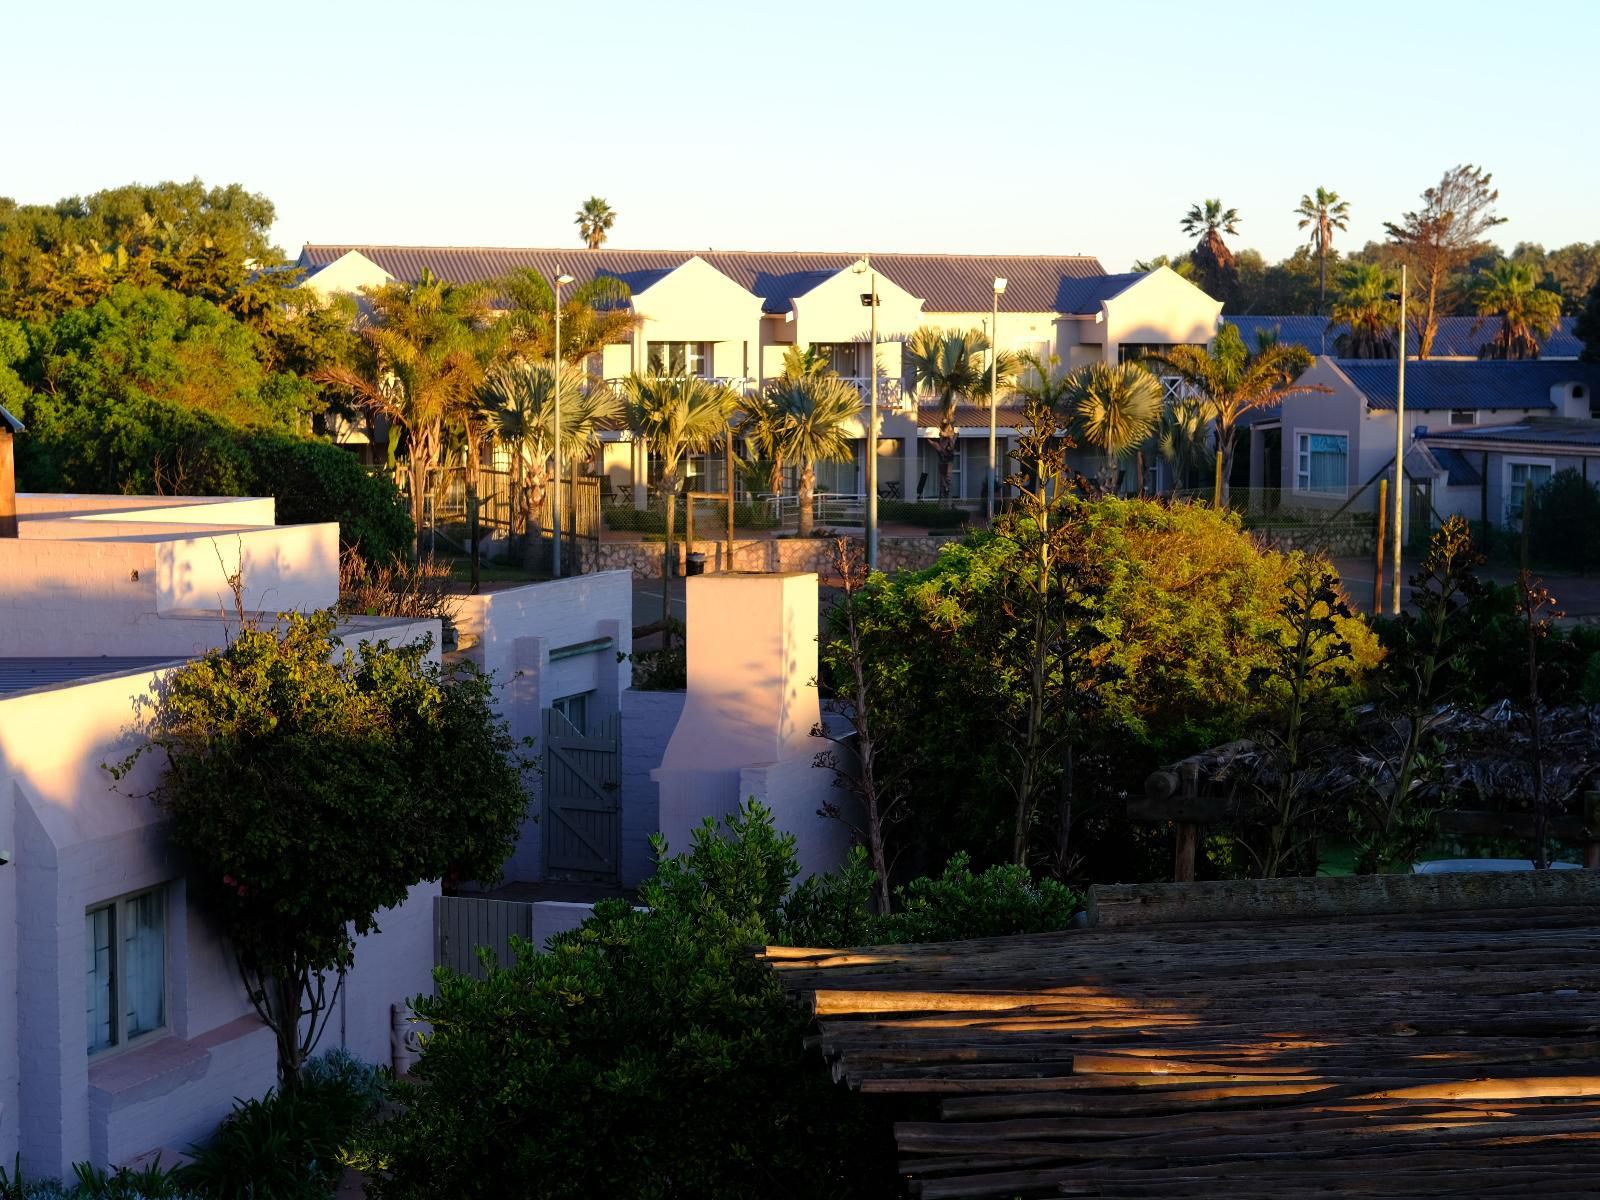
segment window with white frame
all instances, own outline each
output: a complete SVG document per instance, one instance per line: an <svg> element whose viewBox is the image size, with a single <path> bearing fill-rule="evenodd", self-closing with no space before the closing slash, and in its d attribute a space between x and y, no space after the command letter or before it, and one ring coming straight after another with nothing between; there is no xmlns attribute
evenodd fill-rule
<svg viewBox="0 0 1600 1200"><path fill-rule="evenodd" d="M1477 410L1450 410L1448 422L1450 426L1473 426L1477 424Z"/></svg>
<svg viewBox="0 0 1600 1200"><path fill-rule="evenodd" d="M648 346L648 360L650 372L658 374L684 374L705 377L710 377L712 362L710 343L704 342L662 341L649 341Z"/></svg>
<svg viewBox="0 0 1600 1200"><path fill-rule="evenodd" d="M1297 461L1295 491L1341 495L1346 491L1348 483L1348 436L1344 434L1312 431L1296 432Z"/></svg>
<svg viewBox="0 0 1600 1200"><path fill-rule="evenodd" d="M1519 520L1522 514L1524 495L1527 486L1530 482L1535 490L1549 482L1553 473L1553 462L1538 460L1506 460L1506 475L1507 489L1506 506L1508 514L1513 520Z"/></svg>
<svg viewBox="0 0 1600 1200"><path fill-rule="evenodd" d="M165 1028L167 889L162 886L90 908L86 913L87 973L87 1048L90 1055L129 1043Z"/></svg>

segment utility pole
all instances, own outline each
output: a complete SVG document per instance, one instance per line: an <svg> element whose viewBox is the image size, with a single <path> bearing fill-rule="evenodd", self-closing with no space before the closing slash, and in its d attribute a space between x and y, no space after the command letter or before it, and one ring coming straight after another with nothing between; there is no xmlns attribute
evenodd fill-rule
<svg viewBox="0 0 1600 1200"><path fill-rule="evenodd" d="M878 340L878 297L875 272L870 265L870 255L866 255L855 269L858 273L865 272L869 277L869 292L861 295L862 304L870 308L870 345L868 366L869 386L869 412L866 430L865 513L866 548L866 563L868 571L877 570L878 553L877 450L878 408L878 370L876 356Z"/></svg>
<svg viewBox="0 0 1600 1200"><path fill-rule="evenodd" d="M998 329L998 301L1008 285L1005 277L995 277L993 281L990 360L990 381L988 447L988 471L986 505L986 523L992 528L995 511L995 497L998 473L997 452L997 405L998 401L997 374L999 346Z"/></svg>
<svg viewBox="0 0 1600 1200"><path fill-rule="evenodd" d="M1401 608L1403 499L1404 495L1405 409L1406 323L1407 267L1403 263L1399 301L1399 345L1396 420L1396 446L1394 488L1391 498L1392 506L1390 535L1391 541L1390 567L1391 603L1392 614L1398 616Z"/></svg>
<svg viewBox="0 0 1600 1200"><path fill-rule="evenodd" d="M562 545L563 529L561 496L562 482L561 413L561 286L573 282L573 277L564 273L558 265L554 281L554 342L552 359L553 415L552 441L554 458L552 507L553 543L553 575L559 579L562 575Z"/></svg>

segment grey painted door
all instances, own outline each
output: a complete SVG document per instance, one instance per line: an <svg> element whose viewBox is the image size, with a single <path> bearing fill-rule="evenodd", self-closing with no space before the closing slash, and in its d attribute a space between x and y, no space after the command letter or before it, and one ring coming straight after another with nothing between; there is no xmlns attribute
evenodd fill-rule
<svg viewBox="0 0 1600 1200"><path fill-rule="evenodd" d="M551 877L617 882L619 872L620 848L620 713L592 720L589 731L580 731L562 714L549 708L543 712L544 747L544 840L547 874Z"/></svg>
<svg viewBox="0 0 1600 1200"><path fill-rule="evenodd" d="M494 961L506 968L514 961L512 937L532 940L532 905L523 902L503 901L474 896L439 896L434 901L435 964L476 979L485 979L486 972L478 952L481 947L491 949Z"/></svg>

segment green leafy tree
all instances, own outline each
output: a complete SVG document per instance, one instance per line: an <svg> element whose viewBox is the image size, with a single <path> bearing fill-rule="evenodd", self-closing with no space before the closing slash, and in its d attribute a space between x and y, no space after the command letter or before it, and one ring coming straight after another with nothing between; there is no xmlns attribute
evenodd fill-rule
<svg viewBox="0 0 1600 1200"><path fill-rule="evenodd" d="M686 852L670 859L658 841L658 871L640 888L639 909L624 901L602 901L580 930L555 939L546 954L522 947L512 967L490 970L483 981L437 972L437 995L416 1001L433 1031L409 1080L396 1088L401 1110L373 1130L372 1143L362 1154L375 1200L539 1198L561 1200L606 1196L694 1200L881 1197L895 1188L889 1128L803 1048L809 1017L784 994L775 972L749 952L752 947L785 940L787 902L797 870L793 836L775 833L769 812L751 802L726 818L725 829L707 818Z"/></svg>
<svg viewBox="0 0 1600 1200"><path fill-rule="evenodd" d="M1584 361L1600 361L1600 282L1597 282L1590 290L1575 323L1574 332L1583 343L1581 356Z"/></svg>
<svg viewBox="0 0 1600 1200"><path fill-rule="evenodd" d="M145 709L146 749L156 752L163 771L151 797L172 823L172 837L193 863L192 895L208 908L226 937L255 1009L277 1038L280 1081L291 1088L325 1026L354 955L356 935L377 931L382 911L403 903L413 885L449 875L493 880L512 847L527 804L515 745L493 709L490 681L467 666L448 672L430 658L426 640L399 647L363 642L355 654L342 649L331 613L285 616L279 629L243 626L225 646L171 672L156 688Z"/></svg>
<svg viewBox="0 0 1600 1200"><path fill-rule="evenodd" d="M1180 222L1180 229L1198 240L1188 256L1195 269L1195 282L1212 297L1227 301L1233 298L1237 283L1237 270L1233 253L1222 239L1223 234L1236 235L1240 217L1236 209L1224 208L1220 200L1213 198L1191 206Z"/></svg>
<svg viewBox="0 0 1600 1200"><path fill-rule="evenodd" d="M1303 385L1296 382L1312 361L1306 349L1263 336L1254 350L1247 347L1236 326L1224 322L1210 347L1175 346L1155 358L1199 395L1213 423L1217 456L1213 503L1220 508L1227 504L1237 422L1247 413L1276 405L1289 396L1329 391L1321 385Z"/></svg>
<svg viewBox="0 0 1600 1200"><path fill-rule="evenodd" d="M1405 213L1399 221L1384 223L1389 240L1410 266L1421 295L1418 354L1422 359L1430 356L1438 327L1438 318L1446 309L1454 275L1483 250L1485 233L1506 220L1495 212L1499 192L1492 185L1492 174L1472 165L1460 165L1446 171L1437 185L1425 189L1419 209Z"/></svg>
<svg viewBox="0 0 1600 1200"><path fill-rule="evenodd" d="M416 283L395 282L366 292L373 319L361 328L358 352L352 363L317 371L314 378L349 395L358 405L390 421L404 436L412 520L418 540L413 551L419 557L431 471L440 461L448 427L463 419L474 400L483 377L484 327L487 321L487 305L483 289L451 286L426 269Z"/></svg>
<svg viewBox="0 0 1600 1200"><path fill-rule="evenodd" d="M855 448L851 433L858 428L862 405L860 394L854 385L833 374L811 374L779 381L767 398L777 413L776 430L777 461L795 461L799 467L798 494L798 534L804 538L813 532L817 462L849 462Z"/></svg>
<svg viewBox="0 0 1600 1200"><path fill-rule="evenodd" d="M950 500L952 464L960 448L955 420L959 403L997 402L990 394L990 342L982 330L948 331L925 326L914 331L905 344L905 355L916 385L932 393L939 407L939 432L934 444L939 461L939 492L941 500ZM1001 388L1010 388L1019 360L1009 352L999 351L994 362L996 381Z"/></svg>
<svg viewBox="0 0 1600 1200"><path fill-rule="evenodd" d="M578 209L575 222L586 248L592 250L598 249L607 239L609 233L615 222L617 214L605 200L597 196L592 196Z"/></svg>
<svg viewBox="0 0 1600 1200"><path fill-rule="evenodd" d="M664 585L672 576L677 494L682 482L680 471L686 456L705 452L728 434L729 423L741 400L730 388L697 376L634 373L620 384L626 422L633 435L646 439L651 453L659 461L659 487L665 499L666 519L663 559L663 624L669 619L670 588Z"/></svg>
<svg viewBox="0 0 1600 1200"><path fill-rule="evenodd" d="M631 307L632 291L623 280L607 275L596 275L591 279L564 287L562 294L560 360L565 364L581 363L602 351L608 345L627 340L643 319ZM547 361L555 358L555 293L549 281L535 269L527 268L514 271L495 283L494 290L506 298L506 307L493 329L496 352L501 356Z"/></svg>
<svg viewBox="0 0 1600 1200"><path fill-rule="evenodd" d="M1561 314L1561 297L1557 292L1539 287L1536 272L1526 264L1503 262L1474 278L1471 288L1472 303L1480 317L1498 321L1494 338L1480 348L1480 357L1498 359L1535 359L1539 357L1542 344L1559 326Z"/></svg>
<svg viewBox="0 0 1600 1200"><path fill-rule="evenodd" d="M1301 218L1296 226L1302 230L1310 228L1309 242L1318 259L1319 273L1319 305L1326 305L1327 259L1332 250L1335 231L1346 231L1348 224L1349 204L1333 191L1318 186L1314 194L1303 195L1294 213Z"/></svg>
<svg viewBox="0 0 1600 1200"><path fill-rule="evenodd" d="M1347 331L1338 336L1337 349L1340 356L1359 359L1395 358L1397 354L1397 333L1399 326L1399 305L1389 297L1399 291L1399 277L1376 263L1351 262L1345 269L1340 282L1340 292L1331 312L1331 323L1347 325Z"/></svg>

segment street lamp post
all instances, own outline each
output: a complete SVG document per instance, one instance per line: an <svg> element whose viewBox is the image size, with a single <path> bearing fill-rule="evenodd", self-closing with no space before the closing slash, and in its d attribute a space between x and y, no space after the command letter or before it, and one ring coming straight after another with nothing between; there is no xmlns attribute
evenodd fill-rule
<svg viewBox="0 0 1600 1200"><path fill-rule="evenodd" d="M1399 296L1399 327L1395 469L1391 521L1391 608L1394 615L1399 615L1401 602L1401 576L1403 494L1405 435L1406 299L1407 285L1407 267L1402 263L1401 286Z"/></svg>
<svg viewBox="0 0 1600 1200"><path fill-rule="evenodd" d="M877 569L878 555L877 454L878 408L878 374L876 350L878 340L877 311L879 300L876 285L876 273L870 267L870 256L865 256L854 270L858 273L867 273L869 277L869 292L861 294L861 303L870 308L870 344L868 368L869 382L869 413L866 432L866 473L865 488L866 564L869 571Z"/></svg>
<svg viewBox="0 0 1600 1200"><path fill-rule="evenodd" d="M558 265L554 281L554 333L552 378L553 396L553 426L552 433L554 472L552 503L553 533L553 575L559 579L562 574L562 516L561 493L562 474L561 431L561 287L574 281L573 277L564 273Z"/></svg>
<svg viewBox="0 0 1600 1200"><path fill-rule="evenodd" d="M1005 291L1008 280L1003 277L995 277L993 281L993 303L991 324L989 422L988 441L988 470L986 508L987 523L992 526L995 510L995 496L997 485L997 374L999 346L998 331L998 299Z"/></svg>

